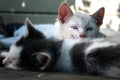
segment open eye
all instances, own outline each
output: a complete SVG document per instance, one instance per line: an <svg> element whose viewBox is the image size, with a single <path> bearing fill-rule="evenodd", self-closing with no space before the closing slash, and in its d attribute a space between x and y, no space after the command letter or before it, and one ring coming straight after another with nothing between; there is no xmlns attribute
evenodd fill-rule
<svg viewBox="0 0 120 80"><path fill-rule="evenodd" d="M88 27L86 30L86 31L90 31L94 29L92 27Z"/></svg>
<svg viewBox="0 0 120 80"><path fill-rule="evenodd" d="M78 27L76 26L71 26L72 29L78 30Z"/></svg>

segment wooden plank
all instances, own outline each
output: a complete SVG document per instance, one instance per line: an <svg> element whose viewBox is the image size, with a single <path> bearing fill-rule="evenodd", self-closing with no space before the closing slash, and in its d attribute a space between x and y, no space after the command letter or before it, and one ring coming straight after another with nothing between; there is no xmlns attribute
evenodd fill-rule
<svg viewBox="0 0 120 80"><path fill-rule="evenodd" d="M33 71L27 71L21 70L23 71L17 70L19 71L13 70L9 70L4 68L0 68L0 80L120 80L118 78L106 77L94 76L86 75L74 74L64 73L60 72L62 73L52 72L43 72L35 71L37 72Z"/></svg>
<svg viewBox="0 0 120 80"><path fill-rule="evenodd" d="M22 14L8 13L0 13L0 16L2 16L5 23L6 24L17 22L22 23L24 23L25 18L28 17L29 17L34 24L47 23L54 23L57 16L57 13L56 15L46 14L48 15L44 14L39 14L41 15L37 14Z"/></svg>
<svg viewBox="0 0 120 80"><path fill-rule="evenodd" d="M23 13L28 12L37 12L35 13L39 12L43 13L41 12L46 13L57 13L58 9L59 6L62 1L65 1L63 0L0 0L0 4L1 2L0 7L0 11L3 12L25 12ZM75 4L75 0L68 0L68 3L74 5Z"/></svg>

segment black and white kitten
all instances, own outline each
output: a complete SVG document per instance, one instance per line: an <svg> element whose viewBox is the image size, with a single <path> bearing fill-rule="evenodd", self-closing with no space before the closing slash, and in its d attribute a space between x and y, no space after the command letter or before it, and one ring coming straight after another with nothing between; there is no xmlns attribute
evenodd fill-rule
<svg viewBox="0 0 120 80"><path fill-rule="evenodd" d="M59 41L58 41L51 39L46 39L44 35L40 32L35 29L31 22L27 19L26 18L28 33L26 36L24 36L14 44L11 47L7 57L3 60L3 64L4 64L6 68L14 69L16 70L20 69L37 70L42 70L55 71L62 72L79 73L86 74L103 76L114 77L120 77L120 43L119 41L105 38L94 39L90 40L86 39L69 39L69 38ZM1 54L4 55L4 53Z"/></svg>

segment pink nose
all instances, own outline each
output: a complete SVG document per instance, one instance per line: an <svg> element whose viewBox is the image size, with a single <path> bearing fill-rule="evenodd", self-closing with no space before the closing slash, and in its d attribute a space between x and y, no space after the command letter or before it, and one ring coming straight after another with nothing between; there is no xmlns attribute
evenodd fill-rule
<svg viewBox="0 0 120 80"><path fill-rule="evenodd" d="M80 36L81 38L85 38L87 36L83 33L81 33Z"/></svg>

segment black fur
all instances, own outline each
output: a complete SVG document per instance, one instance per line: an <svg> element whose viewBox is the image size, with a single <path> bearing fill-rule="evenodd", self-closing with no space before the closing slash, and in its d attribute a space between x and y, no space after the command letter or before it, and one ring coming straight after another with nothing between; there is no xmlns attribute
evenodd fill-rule
<svg viewBox="0 0 120 80"><path fill-rule="evenodd" d="M77 43L72 45L72 48L70 47L70 53L68 53L68 56L64 56L67 57L65 61L70 60L69 62L72 66L70 66L71 69L72 67L72 72L79 73L89 74L94 75L98 75L114 77L119 77L120 75L120 44L112 46L104 47L96 47L96 48L91 50L87 55L85 52L85 50L95 43L91 41L86 42L85 40L85 42ZM42 63L37 59L36 60L36 56L40 57L41 52L43 52L49 55L50 55L51 59L47 69L50 70L54 70L54 69L56 66L57 61L59 61L59 57L61 57L61 50L63 50L63 48L68 49L67 47L62 47L64 43L63 44L64 40L62 41L57 41L53 39L46 39L44 35L40 32L35 29L34 28L31 24L29 24L27 25L28 29L28 33L29 33L26 37L22 37L19 41L16 42L16 46L22 46L23 48L22 52L20 54L19 61L17 65L18 66L26 69L33 70L38 70L44 65L43 63L47 61L44 59L49 59L45 56L43 56ZM67 64L63 64L66 66L61 66L65 68L63 69L67 69L69 67L65 65ZM119 71L111 71L113 68L117 69ZM67 63L68 62L64 62L62 59L61 62ZM109 72L113 74L111 74L107 73L110 71L112 72ZM58 65L57 68L61 69ZM98 42L101 43L102 43L102 41ZM69 54L70 55L70 59L69 58ZM71 63L70 62L71 61Z"/></svg>
<svg viewBox="0 0 120 80"><path fill-rule="evenodd" d="M2 62L3 59L6 59L4 57L0 56L0 67L4 67L3 63Z"/></svg>
<svg viewBox="0 0 120 80"><path fill-rule="evenodd" d="M50 55L51 55L51 59L53 59L50 61L54 61L50 63L53 64L57 61L58 58L56 57L59 57L60 53L58 52L61 45L61 42L57 43L53 41L49 41L43 40L45 39L38 41L40 40L36 40L32 39L32 41L30 40L24 41L26 42L22 44L24 47L21 53L20 59L21 61L20 65L21 63L22 65L23 66L27 68L33 68L37 69L41 67L39 66L34 66L37 65L33 63L36 61L33 61L33 58L35 57L30 56L36 53L37 52L45 52Z"/></svg>
<svg viewBox="0 0 120 80"><path fill-rule="evenodd" d="M36 38L41 39L45 38L44 34L41 32L35 29L33 25L29 20L27 23L28 33L27 39L28 38Z"/></svg>
<svg viewBox="0 0 120 80"><path fill-rule="evenodd" d="M51 61L52 61L50 65L50 66L55 64L58 58L56 57L59 57L60 54L59 49L61 46L61 42L62 44L61 40L60 42L49 41L51 40L48 41L45 39L40 40L36 39L28 39L24 41L24 43L23 41L21 45L24 46L24 47L20 55L20 61L21 59L20 63L23 68L35 70L33 69L39 69L40 68L42 64L39 63L39 61L36 65L37 60L32 55L38 52L44 52L50 55L52 59ZM39 64L41 65L38 65ZM39 66L36 66L37 65Z"/></svg>
<svg viewBox="0 0 120 80"><path fill-rule="evenodd" d="M86 73L87 70L86 67L87 66L85 60L84 50L92 43L79 43L81 44L77 44L70 50L70 54L74 68L74 72L82 73Z"/></svg>
<svg viewBox="0 0 120 80"><path fill-rule="evenodd" d="M82 44L78 44L74 46L71 50L70 55L71 53L71 57L75 72L88 74L95 75L99 75L106 76L106 75L108 76L106 71L109 71L109 68L115 67L119 69L120 69L120 45L115 46L111 46L107 47L99 48L91 50L91 52L87 55L85 55L85 52L84 52L87 47L90 47L88 46L92 43L80 43ZM120 75L119 73L118 75L115 76L117 76ZM114 77L113 75L112 77Z"/></svg>
<svg viewBox="0 0 120 80"><path fill-rule="evenodd" d="M40 32L34 28L30 22L28 22L27 25L28 31L28 35L26 37L22 37L19 41L16 42L16 46L23 46L23 49L20 55L20 61L18 65L17 63L17 65L22 67L26 69L36 70L41 69L39 68L43 65L39 63L41 62L38 62L38 60L33 55L39 52L44 52L48 54L49 54L52 59L50 65L50 66L56 63L57 60L60 54L60 51L59 50L61 46L62 42L63 41L55 41L51 39L47 40L43 34L43 33Z"/></svg>
<svg viewBox="0 0 120 80"><path fill-rule="evenodd" d="M99 71L102 70L104 71L108 69L108 71L110 67L113 67L120 68L120 45L116 45L118 46L111 46L103 48L99 48L94 50L90 53L88 54L87 59L87 60L90 64L90 66L88 66L88 69L90 73L96 73L94 74L98 73L97 74L101 73L104 74L104 72Z"/></svg>

